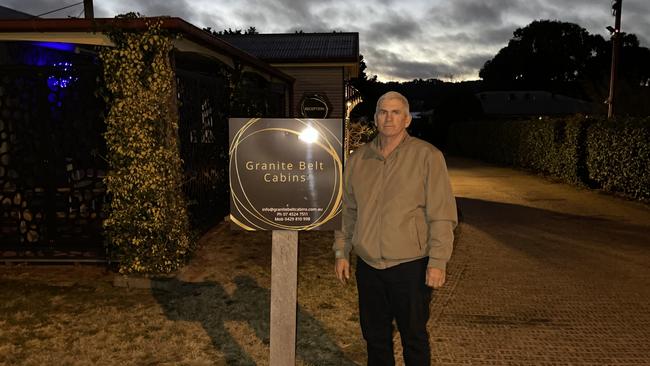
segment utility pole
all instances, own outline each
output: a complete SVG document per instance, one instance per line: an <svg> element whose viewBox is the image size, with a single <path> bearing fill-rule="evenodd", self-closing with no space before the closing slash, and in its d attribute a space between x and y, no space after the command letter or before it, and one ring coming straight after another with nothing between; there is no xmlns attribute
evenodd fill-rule
<svg viewBox="0 0 650 366"><path fill-rule="evenodd" d="M619 59L621 44L621 13L623 0L612 0L612 11L615 18L615 25L611 35L612 45L612 57L610 77L610 88L608 102L608 119L613 118L615 113L616 92L617 72L617 68ZM607 28L611 30L611 27Z"/></svg>
<svg viewBox="0 0 650 366"><path fill-rule="evenodd" d="M84 7L84 13L85 19L94 19L94 13L93 4L93 0L85 0L83 1Z"/></svg>

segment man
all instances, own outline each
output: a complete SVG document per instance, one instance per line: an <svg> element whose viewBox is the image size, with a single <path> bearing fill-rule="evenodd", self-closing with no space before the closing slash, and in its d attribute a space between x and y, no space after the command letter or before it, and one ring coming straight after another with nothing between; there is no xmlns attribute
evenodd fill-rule
<svg viewBox="0 0 650 366"><path fill-rule="evenodd" d="M346 163L343 192L343 228L335 234L335 273L340 282L346 283L350 275L349 253L353 248L358 257L356 273L361 329L367 343L368 365L394 365L392 320L396 320L402 341L404 359L407 366L430 365L430 349L426 325L429 315L431 288L440 288L445 282L446 264L452 253L453 230L457 223L456 205L442 153L429 143L410 136L406 130L411 121L407 98L396 92L388 92L379 98L374 119L379 132L375 139L356 150Z"/></svg>

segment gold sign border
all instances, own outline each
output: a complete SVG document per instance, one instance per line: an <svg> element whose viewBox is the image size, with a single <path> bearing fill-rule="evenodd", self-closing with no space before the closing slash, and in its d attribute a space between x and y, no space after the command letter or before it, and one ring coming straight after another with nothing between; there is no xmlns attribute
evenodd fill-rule
<svg viewBox="0 0 650 366"><path fill-rule="evenodd" d="M230 174L229 182L233 205L231 211L235 210L246 222L239 221L231 212L230 220L240 227L249 231L266 230L254 221L262 222L275 229L282 230L312 230L333 219L341 211L343 166L339 154L328 138L319 139L314 143L326 151L335 163L334 178L335 183L327 206L319 217L310 224L301 226L280 224L266 218L263 214L259 212L246 193L239 173L238 150L247 138L260 133L277 132L285 132L300 136L301 132L293 129L273 127L254 130L255 125L265 119L259 118L250 118L237 132L232 140L229 152L230 156L229 168ZM320 136L331 136L338 144L340 150L342 143L338 136L316 119L299 119L285 119L289 121L295 121L306 127L314 128ZM241 190L243 197L239 197L233 187L235 183Z"/></svg>

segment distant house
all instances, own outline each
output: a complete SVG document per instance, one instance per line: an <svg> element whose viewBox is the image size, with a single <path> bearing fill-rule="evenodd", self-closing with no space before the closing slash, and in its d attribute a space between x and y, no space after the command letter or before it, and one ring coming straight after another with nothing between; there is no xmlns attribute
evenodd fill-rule
<svg viewBox="0 0 650 366"><path fill-rule="evenodd" d="M417 111L410 111L410 114L413 120L422 120L431 123L433 118L434 113L434 109L427 109L429 110Z"/></svg>
<svg viewBox="0 0 650 366"><path fill-rule="evenodd" d="M315 117L345 118L360 100L359 94L348 82L351 78L359 76L359 33L336 32L332 33L253 34L236 34L218 35L219 38L253 55L294 78L293 97L290 108L292 117L309 117L311 112L316 112Z"/></svg>
<svg viewBox="0 0 650 366"><path fill-rule="evenodd" d="M545 91L532 90L530 91L486 91L475 94L481 104L484 114L489 115L514 116L539 115L554 115L584 113L594 113L598 107L592 103L570 97Z"/></svg>

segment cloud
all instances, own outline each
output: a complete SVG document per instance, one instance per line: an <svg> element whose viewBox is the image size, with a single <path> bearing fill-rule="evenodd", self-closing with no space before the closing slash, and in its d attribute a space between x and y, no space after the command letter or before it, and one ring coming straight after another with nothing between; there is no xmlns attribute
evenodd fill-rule
<svg viewBox="0 0 650 366"><path fill-rule="evenodd" d="M506 14L520 8L520 4L514 0L490 0L479 2L472 0L457 0L453 1L445 1L431 7L428 13L430 18L442 25L454 28L458 26L464 27L480 25L493 25L497 26L501 24Z"/></svg>
<svg viewBox="0 0 650 366"><path fill-rule="evenodd" d="M485 45L491 45L502 44L505 46L507 43L513 36L514 31L519 27L513 24L509 24L496 28L488 28L479 33L477 39L478 42Z"/></svg>
<svg viewBox="0 0 650 366"><path fill-rule="evenodd" d="M448 49L451 53L460 50L469 51L473 48L500 47L507 45L508 41L513 37L513 33L518 26L514 25L509 25L498 28L488 28L484 29L479 32L473 32L466 30L455 33L445 33L441 32L437 35L431 36L428 43L434 45L438 48Z"/></svg>
<svg viewBox="0 0 650 366"><path fill-rule="evenodd" d="M468 70L480 69L484 66L485 62L493 58L495 56L491 53L480 53L478 54L471 54L463 57L460 63L465 70L470 71Z"/></svg>
<svg viewBox="0 0 650 366"><path fill-rule="evenodd" d="M253 0L239 2L235 5L234 14L237 18L245 20L250 26L254 26L265 32L290 32L301 30L308 32L317 32L330 31L335 28L329 19L322 17L320 13L322 9L333 3L333 0L326 1L308 0Z"/></svg>
<svg viewBox="0 0 650 366"><path fill-rule="evenodd" d="M94 13L96 17L104 17L111 18L118 14L130 12L138 12L147 16L152 16L165 15L179 17L183 18L187 20L200 17L202 11L187 0L162 1L160 0L140 0L136 2L129 0L114 0L112 1L94 1ZM83 17L83 4L73 5L80 2L76 0L61 1L53 0L5 0L3 5L14 9L35 15L39 15L50 11L72 5L72 7L43 16L49 18Z"/></svg>
<svg viewBox="0 0 650 366"><path fill-rule="evenodd" d="M137 12L145 16L171 16L178 17L189 20L200 16L201 12L200 7L195 6L188 0L175 0L171 2L156 0L140 0L136 2L128 0L116 0L112 1L95 1L95 15L99 17L113 17L118 14L122 14L130 12Z"/></svg>
<svg viewBox="0 0 650 366"><path fill-rule="evenodd" d="M454 2L454 6L451 15L455 21L461 24L469 24L473 23L482 24L497 24L501 22L502 14L503 10L488 3L466 2Z"/></svg>
<svg viewBox="0 0 650 366"><path fill-rule="evenodd" d="M148 16L167 15L180 17L199 27L210 27L216 30L228 29L245 29L252 26L265 33L292 32L299 29L306 32L355 31L360 33L360 48L366 59L369 73L392 79L405 79L439 77L453 75L476 79L481 64L499 51L512 38L514 29L526 26L535 20L546 19L577 23L591 33L609 37L604 26L614 24L609 1L597 2L590 0L411 0L379 0L371 2L355 2L348 0L239 0L235 1L217 0L95 0L95 13L96 17L112 17L119 13L136 11ZM642 46L650 47L650 0L625 0L623 7L623 31L636 34ZM78 0L4 0L2 5L33 14L39 14L78 2ZM47 17L78 16L84 8L80 5Z"/></svg>
<svg viewBox="0 0 650 366"><path fill-rule="evenodd" d="M369 28L369 33L367 36L368 41L375 43L385 42L394 40L401 41L408 41L416 39L421 35L421 29L416 19L411 18L404 15L395 14L389 21L381 20L370 24Z"/></svg>
<svg viewBox="0 0 650 366"><path fill-rule="evenodd" d="M426 79L433 78L445 78L466 73L466 69L462 66L456 66L442 62L431 62L412 60L393 52L385 50L370 47L365 50L364 58L371 60L372 72L389 79L396 80L410 80L418 78Z"/></svg>

